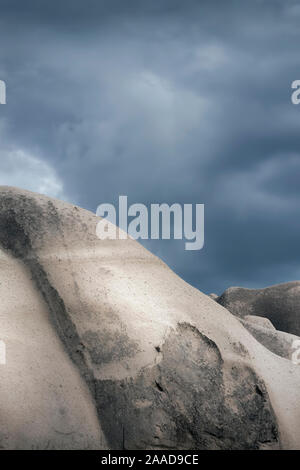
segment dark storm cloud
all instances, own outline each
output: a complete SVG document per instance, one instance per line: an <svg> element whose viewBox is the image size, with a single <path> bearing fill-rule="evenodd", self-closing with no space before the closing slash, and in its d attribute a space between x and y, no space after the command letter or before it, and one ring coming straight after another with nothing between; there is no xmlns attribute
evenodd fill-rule
<svg viewBox="0 0 300 470"><path fill-rule="evenodd" d="M0 183L14 184L66 198L92 210L101 202L117 202L118 194L127 194L130 202L152 203L157 202L206 203L206 247L201 252L185 252L183 242L150 241L145 244L188 281L203 290L220 292L230 285L260 286L298 278L300 253L298 248L300 196L298 186L300 165L299 152L300 107L291 105L291 81L300 78L298 53L300 8L294 1L124 1L0 1L0 78L6 79L8 92L7 105L0 108Z"/></svg>

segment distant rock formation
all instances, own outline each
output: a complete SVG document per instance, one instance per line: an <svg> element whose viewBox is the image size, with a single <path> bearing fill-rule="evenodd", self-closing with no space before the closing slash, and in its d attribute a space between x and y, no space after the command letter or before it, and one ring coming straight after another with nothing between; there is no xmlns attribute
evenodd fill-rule
<svg viewBox="0 0 300 470"><path fill-rule="evenodd" d="M295 281L260 289L250 289L238 287L232 287L228 289L217 299L218 303L226 308L235 315L242 317L246 315L255 315L269 319L276 329L282 331L300 336L300 281Z"/></svg>
<svg viewBox="0 0 300 470"><path fill-rule="evenodd" d="M6 341L7 363L0 366L0 447L6 449L82 449L249 449L300 448L300 367L261 344L245 327L275 332L267 322L237 318L215 301L189 285L172 272L165 264L133 240L98 240L95 233L98 218L92 213L63 202L15 188L0 187L0 313L1 323L0 340Z"/></svg>

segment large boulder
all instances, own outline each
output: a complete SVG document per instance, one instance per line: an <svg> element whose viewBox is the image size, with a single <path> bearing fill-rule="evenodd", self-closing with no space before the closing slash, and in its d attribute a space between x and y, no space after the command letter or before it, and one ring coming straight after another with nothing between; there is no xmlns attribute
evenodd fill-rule
<svg viewBox="0 0 300 470"><path fill-rule="evenodd" d="M232 287L228 289L217 299L218 303L226 308L235 315L242 317L249 315L255 315L269 319L276 329L289 333L300 336L300 281L294 281L273 286L261 289L250 289L238 287Z"/></svg>
<svg viewBox="0 0 300 470"><path fill-rule="evenodd" d="M300 448L300 367L272 352L258 341L234 315L210 298L183 281L162 262L133 240L99 240L96 236L96 226L99 220L94 214L66 203L14 188L0 187L0 245L1 339L6 343L7 365L0 365L0 447L6 448L188 449L231 449Z"/></svg>

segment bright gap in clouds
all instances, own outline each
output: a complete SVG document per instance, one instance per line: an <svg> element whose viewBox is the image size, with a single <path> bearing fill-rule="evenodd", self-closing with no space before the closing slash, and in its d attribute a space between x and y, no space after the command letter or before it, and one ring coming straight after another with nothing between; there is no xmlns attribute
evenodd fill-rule
<svg viewBox="0 0 300 470"><path fill-rule="evenodd" d="M53 168L47 163L29 154L22 150L18 149L19 150L0 150L0 185L14 186L36 192L48 195L48 196L62 199L66 199L63 192L63 185Z"/></svg>

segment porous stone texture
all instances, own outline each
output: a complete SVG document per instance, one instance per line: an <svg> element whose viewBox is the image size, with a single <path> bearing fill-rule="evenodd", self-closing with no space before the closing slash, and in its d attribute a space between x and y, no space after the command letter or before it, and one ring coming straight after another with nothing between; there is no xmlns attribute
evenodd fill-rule
<svg viewBox="0 0 300 470"><path fill-rule="evenodd" d="M7 346L7 364L0 367L0 446L5 449L20 448L179 449L247 449L300 448L300 368L266 347L249 332L241 321L216 302L180 279L161 261L132 239L100 240L96 237L96 227L99 220L94 214L69 204L15 188L0 187L0 286L3 301L0 307L1 335ZM274 330L257 325L270 333Z"/></svg>

